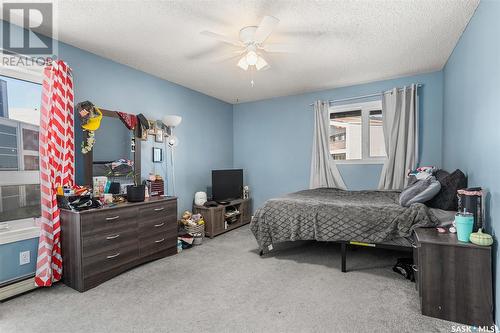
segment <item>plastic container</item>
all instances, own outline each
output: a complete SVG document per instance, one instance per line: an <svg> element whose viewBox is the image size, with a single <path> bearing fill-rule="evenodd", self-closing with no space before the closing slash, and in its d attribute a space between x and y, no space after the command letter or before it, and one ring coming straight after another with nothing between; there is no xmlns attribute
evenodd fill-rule
<svg viewBox="0 0 500 333"><path fill-rule="evenodd" d="M474 217L472 213L469 213L465 212L463 213L457 213L455 216L455 223L457 231L457 237L459 241L464 242L469 242L470 236L473 230L474 222Z"/></svg>

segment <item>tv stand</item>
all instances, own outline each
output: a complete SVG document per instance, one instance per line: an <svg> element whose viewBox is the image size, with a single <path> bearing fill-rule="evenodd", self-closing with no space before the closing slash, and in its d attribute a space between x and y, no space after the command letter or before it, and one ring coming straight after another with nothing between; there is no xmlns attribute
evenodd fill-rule
<svg viewBox="0 0 500 333"><path fill-rule="evenodd" d="M220 204L215 207L209 207L194 205L192 210L195 214L200 213L203 217L205 221L205 234L210 238L237 228L243 225L250 223L251 217L251 199L237 199L228 201L224 204Z"/></svg>

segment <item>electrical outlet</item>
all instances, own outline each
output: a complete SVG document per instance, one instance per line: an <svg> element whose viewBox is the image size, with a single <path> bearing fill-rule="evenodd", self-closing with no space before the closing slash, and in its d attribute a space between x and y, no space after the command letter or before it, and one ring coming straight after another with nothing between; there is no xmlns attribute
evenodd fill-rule
<svg viewBox="0 0 500 333"><path fill-rule="evenodd" d="M30 251L24 251L19 253L19 264L22 265L29 264L30 262Z"/></svg>

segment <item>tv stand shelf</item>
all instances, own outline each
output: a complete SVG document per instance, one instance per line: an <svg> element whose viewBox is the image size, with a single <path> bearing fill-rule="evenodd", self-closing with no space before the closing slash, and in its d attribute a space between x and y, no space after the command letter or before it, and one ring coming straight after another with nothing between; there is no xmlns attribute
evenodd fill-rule
<svg viewBox="0 0 500 333"><path fill-rule="evenodd" d="M249 223L251 219L251 208L250 210L251 199L238 199L230 201L228 204L220 204L216 207L209 207L194 205L192 210L195 214L200 213L203 217L205 221L205 234L211 238ZM240 213L233 213L227 220L235 219L233 223L227 223L226 218L226 214L230 214L236 210Z"/></svg>

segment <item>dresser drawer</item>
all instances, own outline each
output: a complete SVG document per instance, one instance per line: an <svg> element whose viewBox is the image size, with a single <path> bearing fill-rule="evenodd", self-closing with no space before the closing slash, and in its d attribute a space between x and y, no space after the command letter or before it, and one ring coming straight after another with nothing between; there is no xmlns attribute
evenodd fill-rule
<svg viewBox="0 0 500 333"><path fill-rule="evenodd" d="M104 235L111 233L118 228L124 228L130 225L137 226L137 220L138 212L137 208L123 208L121 209L109 209L89 215L86 214L82 216L81 227L82 228L81 232L83 236L98 234Z"/></svg>
<svg viewBox="0 0 500 333"><path fill-rule="evenodd" d="M91 234L84 236L82 240L83 246L83 250L82 257L87 258L104 252L108 252L111 250L115 250L124 244L128 244L132 241L137 241L137 225L134 223L130 223L125 223L119 224L112 229L102 232Z"/></svg>
<svg viewBox="0 0 500 333"><path fill-rule="evenodd" d="M140 236L139 241L139 248L140 256L143 257L172 248L177 248L177 233L166 230L153 235L148 235Z"/></svg>
<svg viewBox="0 0 500 333"><path fill-rule="evenodd" d="M98 276L102 274L110 275L116 270L121 272L120 268L133 264L138 257L138 243L137 238L134 238L109 247L105 249L99 249L100 251L92 256L84 257L82 261L83 267L83 275L85 279L94 276Z"/></svg>
<svg viewBox="0 0 500 333"><path fill-rule="evenodd" d="M157 217L154 219L149 219L140 221L139 235L142 237L153 236L164 231L177 234L177 230L178 226L177 221L175 216L163 216L161 217Z"/></svg>
<svg viewBox="0 0 500 333"><path fill-rule="evenodd" d="M176 217L177 213L177 205L176 201L164 201L162 202L148 205L140 208L139 211L139 215L141 218L141 220L148 219L156 219L157 217L172 216Z"/></svg>

